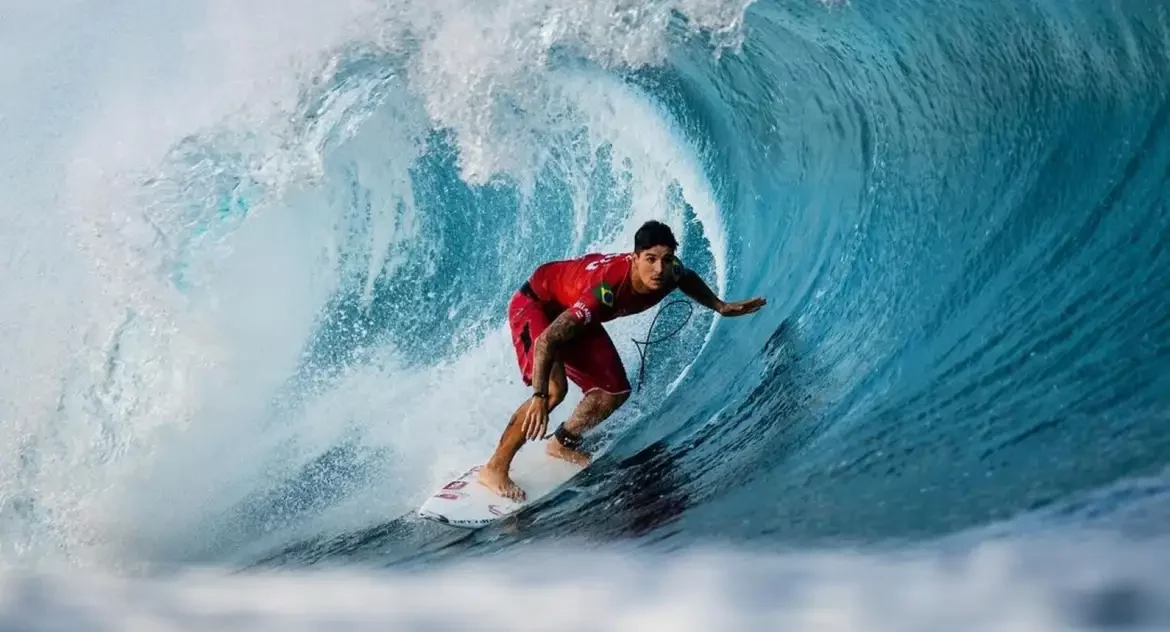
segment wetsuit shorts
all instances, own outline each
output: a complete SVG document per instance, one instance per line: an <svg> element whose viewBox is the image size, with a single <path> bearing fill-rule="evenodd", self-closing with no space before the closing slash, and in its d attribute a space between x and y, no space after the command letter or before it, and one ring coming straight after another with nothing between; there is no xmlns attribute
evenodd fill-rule
<svg viewBox="0 0 1170 632"><path fill-rule="evenodd" d="M561 349L557 359L564 361L566 376L581 388L584 394L596 389L613 394L628 393L631 388L619 355L610 337L600 324L596 323L587 326ZM536 339L548 326L557 314L548 314L543 303L519 290L511 298L508 309L508 317L512 338L523 380L527 385L531 385L534 366L534 344Z"/></svg>

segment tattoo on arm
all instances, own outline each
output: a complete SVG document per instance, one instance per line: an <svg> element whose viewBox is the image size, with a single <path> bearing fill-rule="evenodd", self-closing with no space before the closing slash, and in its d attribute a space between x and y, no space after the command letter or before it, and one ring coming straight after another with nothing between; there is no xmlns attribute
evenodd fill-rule
<svg viewBox="0 0 1170 632"><path fill-rule="evenodd" d="M691 298L700 304L714 311L718 311L723 305L723 301L719 299L698 274L688 269L678 281L678 289Z"/></svg>
<svg viewBox="0 0 1170 632"><path fill-rule="evenodd" d="M547 393L549 377L553 366L557 348L565 342L571 339L580 331L582 324L566 311L561 313L535 341L533 380L533 387Z"/></svg>

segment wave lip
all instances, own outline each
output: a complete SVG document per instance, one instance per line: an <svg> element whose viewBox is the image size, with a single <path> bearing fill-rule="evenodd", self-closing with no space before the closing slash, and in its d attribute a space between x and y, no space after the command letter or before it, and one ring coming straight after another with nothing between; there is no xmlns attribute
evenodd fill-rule
<svg viewBox="0 0 1170 632"><path fill-rule="evenodd" d="M24 53L47 73L29 73L20 115L31 130L6 160L33 174L14 198L37 213L1 208L0 266L12 289L0 301L0 332L21 358L0 383L1 445L19 446L20 458L0 459L0 517L0 559L38 562L55 550L82 564L231 563L244 549L299 540L337 542L412 508L435 485L490 451L523 393L502 321L507 294L542 260L628 246L633 228L645 218L667 219L680 235L684 259L735 300L760 293L774 299L765 313L726 325L702 311L681 337L653 350L647 389L606 426L613 468L592 470L602 481L548 515L594 535L671 525L682 541L928 538L1039 509L1043 525L1083 528L1101 510L1136 502L1129 493L1067 505L1077 494L1165 466L1170 224L1162 207L1168 166L1163 14L1093 15L1093 8L991 3L976 11L890 10L870 1L828 10L814 2L517 0L501 4L407 1L359 16L307 2L284 3L275 22L259 8L166 13L110 29L142 0L128 0L118 13L80 1L68 24L34 32L38 41L84 41L87 60ZM627 360L651 313L609 329ZM658 487L613 484L631 471L657 477ZM72 114L61 122L41 111L43 99ZM1137 510L1124 512L1128 524L1161 525Z"/></svg>

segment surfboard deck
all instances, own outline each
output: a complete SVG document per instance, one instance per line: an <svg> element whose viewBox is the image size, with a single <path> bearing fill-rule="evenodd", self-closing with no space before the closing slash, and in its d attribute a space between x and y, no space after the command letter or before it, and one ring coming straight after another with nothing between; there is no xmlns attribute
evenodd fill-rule
<svg viewBox="0 0 1170 632"><path fill-rule="evenodd" d="M477 465L442 485L419 507L418 516L451 526L471 529L486 526L516 512L558 488L584 468L566 461L546 456L544 442L526 444L517 454L513 462L510 474L512 478L527 494L526 501L517 503L496 494L478 482L478 474L484 465Z"/></svg>

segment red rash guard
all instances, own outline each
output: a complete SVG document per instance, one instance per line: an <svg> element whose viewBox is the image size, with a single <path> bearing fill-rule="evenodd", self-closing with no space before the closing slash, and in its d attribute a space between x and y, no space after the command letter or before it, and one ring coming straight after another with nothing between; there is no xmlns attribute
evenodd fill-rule
<svg viewBox="0 0 1170 632"><path fill-rule="evenodd" d="M529 284L539 300L547 306L555 306L557 312L569 309L574 318L585 324L606 322L616 318L642 312L657 304L674 289L682 270L681 264L676 263L673 282L669 282L660 290L645 294L636 293L632 287L631 272L634 254L630 253L618 254L591 254L575 259L547 263L537 268L529 279Z"/></svg>
<svg viewBox="0 0 1170 632"><path fill-rule="evenodd" d="M590 254L576 259L546 263L535 270L523 289L514 295L509 305L509 321L520 370L525 383L531 385L534 359L534 341L560 313L567 311L586 327L558 351L557 359L563 362L567 377L579 385L585 393L597 388L613 394L629 392L630 386L616 348L600 323L644 311L658 303L675 288L684 271L681 263L675 261L672 277L659 291L640 295L633 290L631 278L633 253L619 254Z"/></svg>

